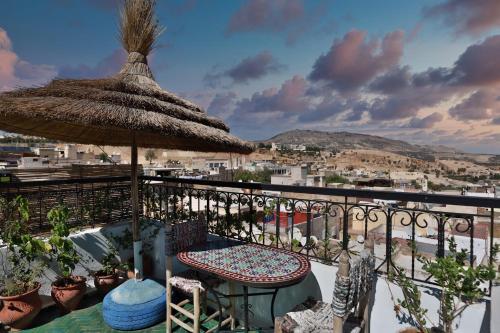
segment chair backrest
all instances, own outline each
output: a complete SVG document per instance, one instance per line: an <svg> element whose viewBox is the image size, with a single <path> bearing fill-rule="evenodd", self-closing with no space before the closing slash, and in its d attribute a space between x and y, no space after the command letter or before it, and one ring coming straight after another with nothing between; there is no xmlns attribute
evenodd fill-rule
<svg viewBox="0 0 500 333"><path fill-rule="evenodd" d="M177 223L167 222L165 229L165 248L167 256L175 256L179 252L187 249L193 246L206 243L208 235L207 223L203 217L198 217L200 218L176 222Z"/></svg>
<svg viewBox="0 0 500 333"><path fill-rule="evenodd" d="M373 253L373 248L367 248L365 244L365 249L358 255L350 258L347 251L343 251L340 257L339 268L337 272L333 296L332 305L333 312L336 317L345 319L350 312L356 309L361 302L371 291L374 280L375 259Z"/></svg>

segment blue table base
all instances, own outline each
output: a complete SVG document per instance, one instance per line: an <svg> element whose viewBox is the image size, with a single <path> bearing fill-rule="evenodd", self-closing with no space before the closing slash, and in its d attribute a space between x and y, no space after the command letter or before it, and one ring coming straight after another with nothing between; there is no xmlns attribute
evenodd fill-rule
<svg viewBox="0 0 500 333"><path fill-rule="evenodd" d="M107 294L103 301L103 317L105 322L114 329L121 330L136 330L146 328L154 325L164 320L166 311L166 292L164 287L155 281L148 279L141 281L137 281L132 279L127 281Z"/></svg>

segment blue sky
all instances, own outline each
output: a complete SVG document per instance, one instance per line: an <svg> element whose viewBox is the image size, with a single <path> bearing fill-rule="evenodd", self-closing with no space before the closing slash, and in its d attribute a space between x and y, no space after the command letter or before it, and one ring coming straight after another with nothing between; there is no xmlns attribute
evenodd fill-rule
<svg viewBox="0 0 500 333"><path fill-rule="evenodd" d="M466 0L400 1L254 0L158 0L157 16L166 29L158 42L158 47L149 59L157 80L163 88L180 94L202 105L213 115L224 118L235 134L247 139L265 139L285 130L303 128L335 131L342 130L380 135L425 144L444 144L475 152L500 153L500 100L498 92L500 75L500 2L495 0L471 1ZM119 69L125 57L118 40L117 28L119 0L3 0L0 12L0 90L9 90L19 86L39 85L55 77L95 77L111 75Z"/></svg>

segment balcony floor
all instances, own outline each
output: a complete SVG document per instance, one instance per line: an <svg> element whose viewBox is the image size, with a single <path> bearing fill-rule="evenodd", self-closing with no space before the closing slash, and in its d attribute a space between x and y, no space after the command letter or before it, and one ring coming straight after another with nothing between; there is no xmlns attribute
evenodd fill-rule
<svg viewBox="0 0 500 333"><path fill-rule="evenodd" d="M82 302L80 309L63 316L59 316L58 310L54 307L44 309L38 316L32 328L23 332L42 333L123 333L123 331L115 330L106 325L102 316L102 303L94 297L86 297ZM165 322L160 323L147 329L132 331L130 332L151 333L165 333ZM201 332L203 332L217 325L217 320L211 320L203 326ZM173 331L176 333L183 333L188 331L175 325Z"/></svg>

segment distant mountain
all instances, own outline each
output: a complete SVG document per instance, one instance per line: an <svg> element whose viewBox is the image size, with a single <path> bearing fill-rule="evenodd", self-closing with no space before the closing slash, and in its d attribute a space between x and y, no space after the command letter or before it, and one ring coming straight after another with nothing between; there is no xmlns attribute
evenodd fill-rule
<svg viewBox="0 0 500 333"><path fill-rule="evenodd" d="M454 148L443 146L416 145L403 141L390 139L378 136L354 133L346 132L330 132L310 130L301 130L297 129L278 134L267 140L259 141L268 144L272 142L282 144L303 144L307 146L312 146L319 147L323 149L334 150L340 151L350 149L371 149L412 155L416 155L443 152L457 152Z"/></svg>

